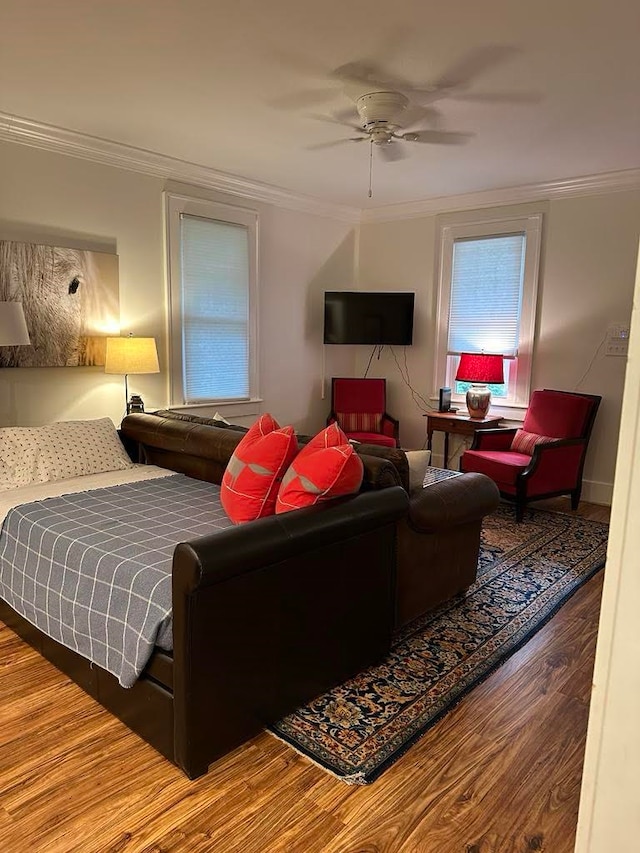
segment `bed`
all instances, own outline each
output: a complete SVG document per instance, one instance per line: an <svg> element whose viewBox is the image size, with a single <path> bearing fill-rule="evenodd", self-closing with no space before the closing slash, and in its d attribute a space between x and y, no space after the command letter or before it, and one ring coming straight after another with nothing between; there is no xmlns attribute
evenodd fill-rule
<svg viewBox="0 0 640 853"><path fill-rule="evenodd" d="M140 674L126 687L122 678L50 635L5 600L0 600L0 618L98 701L192 778L204 774L212 762L302 703L377 661L389 648L393 619L396 520L407 511L406 492L393 486L238 526L225 526L183 541L178 534L171 553L169 575L171 640L164 649L154 644ZM95 472L58 481L18 486L1 492L3 504L19 502L15 514L30 515L33 501L72 494L79 507L76 488L92 496L113 494L113 480L126 480L125 489L141 477L156 484L187 479L217 485L241 433L136 413L123 421L120 447L127 446L126 467L103 478ZM72 442L73 455L83 454L77 442ZM73 459L62 468L65 473L74 466ZM39 467L31 460L31 474Z"/></svg>

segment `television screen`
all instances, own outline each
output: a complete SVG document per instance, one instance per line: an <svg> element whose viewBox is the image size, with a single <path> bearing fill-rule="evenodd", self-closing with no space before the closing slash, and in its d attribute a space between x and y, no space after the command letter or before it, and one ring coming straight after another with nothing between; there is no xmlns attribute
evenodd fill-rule
<svg viewBox="0 0 640 853"><path fill-rule="evenodd" d="M414 293L409 292L372 292L339 291L325 293L324 328L324 344L412 345Z"/></svg>

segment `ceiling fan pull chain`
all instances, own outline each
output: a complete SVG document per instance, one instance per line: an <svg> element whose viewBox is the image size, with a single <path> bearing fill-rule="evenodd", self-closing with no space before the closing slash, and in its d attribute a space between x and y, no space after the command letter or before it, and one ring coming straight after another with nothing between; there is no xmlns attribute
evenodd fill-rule
<svg viewBox="0 0 640 853"><path fill-rule="evenodd" d="M373 137L370 140L370 147L369 170L369 182L368 197L371 198L372 196L372 173L373 151Z"/></svg>

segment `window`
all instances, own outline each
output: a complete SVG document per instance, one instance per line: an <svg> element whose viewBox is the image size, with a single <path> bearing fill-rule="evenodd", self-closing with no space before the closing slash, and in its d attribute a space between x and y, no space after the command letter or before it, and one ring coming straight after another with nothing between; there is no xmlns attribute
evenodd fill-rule
<svg viewBox="0 0 640 853"><path fill-rule="evenodd" d="M440 271L438 301L437 352L435 362L435 387L444 384L451 387L453 400L463 401L469 383L456 383L455 378L460 352L500 353L504 355L505 384L490 386L495 403L505 406L524 407L529 401L542 214L537 214L523 218L458 224L443 227L441 231Z"/></svg>
<svg viewBox="0 0 640 853"><path fill-rule="evenodd" d="M256 359L256 265L257 214L253 211L167 193L167 237L169 258L171 369L171 401L173 405L193 405L229 401L247 401L257 396Z"/></svg>

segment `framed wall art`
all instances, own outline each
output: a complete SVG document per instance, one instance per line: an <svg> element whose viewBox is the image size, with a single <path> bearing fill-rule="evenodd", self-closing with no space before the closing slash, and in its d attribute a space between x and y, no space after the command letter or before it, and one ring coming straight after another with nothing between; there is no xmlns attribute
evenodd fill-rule
<svg viewBox="0 0 640 853"><path fill-rule="evenodd" d="M103 365L107 336L118 335L120 330L119 304L118 256L114 254L12 241L0 241L0 302L22 302L31 344L20 346L0 346L0 367L54 367Z"/></svg>

